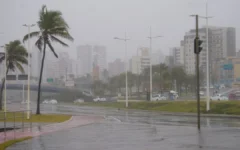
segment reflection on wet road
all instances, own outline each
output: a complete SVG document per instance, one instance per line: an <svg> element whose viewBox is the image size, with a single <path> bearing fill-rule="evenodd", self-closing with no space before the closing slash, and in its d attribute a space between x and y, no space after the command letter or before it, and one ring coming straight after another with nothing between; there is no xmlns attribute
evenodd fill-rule
<svg viewBox="0 0 240 150"><path fill-rule="evenodd" d="M59 113L61 112L77 114L87 114L104 115L106 120L95 124L65 130L42 136L20 143L8 148L7 150L57 150L105 150L107 149L112 150L145 150L149 149L154 150L200 150L198 149L207 150L239 150L240 144L240 124L238 119L228 119L206 118L202 118L202 123L203 127L201 133L198 133L195 126L196 122L196 118L192 117L174 116L167 116L159 115L159 113L135 111L120 111L113 109L94 108L88 107L64 106L43 106L43 109L47 112L54 112Z"/></svg>

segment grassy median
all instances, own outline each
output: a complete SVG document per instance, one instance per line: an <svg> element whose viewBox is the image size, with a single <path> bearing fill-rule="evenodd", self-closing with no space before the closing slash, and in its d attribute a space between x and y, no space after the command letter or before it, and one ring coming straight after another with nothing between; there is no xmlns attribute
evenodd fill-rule
<svg viewBox="0 0 240 150"><path fill-rule="evenodd" d="M33 137L25 137L23 138L22 138L11 140L5 142L0 144L0 150L4 150L8 147L16 143L21 142L25 140L31 139Z"/></svg>
<svg viewBox="0 0 240 150"><path fill-rule="evenodd" d="M129 102L129 109L135 109L146 110L155 111L174 112L178 112L193 113L197 112L197 110L196 105L197 105L196 101L162 101L158 102ZM240 115L240 101L236 101L212 102L210 104L212 109L208 112L206 112L206 102L201 100L200 107L202 113L219 114L223 114ZM125 102L88 102L79 104L81 107L82 105L89 106L97 106L106 107L121 108L125 108Z"/></svg>
<svg viewBox="0 0 240 150"><path fill-rule="evenodd" d="M27 119L27 117L26 112L22 113L24 112L7 112L6 115L6 121L9 122L13 122L14 120L14 114L15 116L15 121L18 122L22 122L22 118L24 117L24 122L30 122L47 123L57 123L66 121L70 119L71 117L71 115L55 114L44 114L38 115L32 114L30 119ZM5 115L4 112L1 112L0 115L0 121L3 122L4 116Z"/></svg>

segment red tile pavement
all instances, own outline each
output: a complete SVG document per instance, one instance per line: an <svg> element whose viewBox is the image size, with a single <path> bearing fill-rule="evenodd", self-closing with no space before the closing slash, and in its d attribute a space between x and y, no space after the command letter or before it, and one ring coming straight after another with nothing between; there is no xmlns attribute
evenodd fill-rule
<svg viewBox="0 0 240 150"><path fill-rule="evenodd" d="M2 132L0 134L0 144L8 140L16 139L30 136L33 137L34 137L46 134L53 132L59 131L76 127L78 126L91 124L102 120L103 118L104 117L94 116L74 116L69 120L61 123L57 123L41 126L37 127L33 127L32 130L29 128L24 129L24 131L21 130L23 129L19 129L15 131L11 130L6 132L6 137L4 132Z"/></svg>

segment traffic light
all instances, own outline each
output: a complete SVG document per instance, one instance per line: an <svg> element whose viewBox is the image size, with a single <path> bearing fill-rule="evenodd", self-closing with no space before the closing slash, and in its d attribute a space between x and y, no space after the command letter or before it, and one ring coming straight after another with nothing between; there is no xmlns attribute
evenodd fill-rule
<svg viewBox="0 0 240 150"><path fill-rule="evenodd" d="M204 42L197 37L194 39L194 52L195 54L199 54L200 53L202 49L201 44Z"/></svg>

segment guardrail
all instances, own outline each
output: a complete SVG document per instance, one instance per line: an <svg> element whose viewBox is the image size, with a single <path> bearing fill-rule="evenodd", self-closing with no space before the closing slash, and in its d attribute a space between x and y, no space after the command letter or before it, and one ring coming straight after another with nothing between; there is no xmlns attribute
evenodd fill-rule
<svg viewBox="0 0 240 150"><path fill-rule="evenodd" d="M4 139L8 138L7 137L7 132L13 130L14 132L14 133L13 135L15 140L15 133L17 132L25 132L24 128L29 128L32 133L32 112L30 109L30 117L28 122L25 122L26 117L28 110L22 110L20 111L16 111L0 112L0 122L2 122L4 123L3 127L1 126L0 125L1 131L0 133L4 133Z"/></svg>

